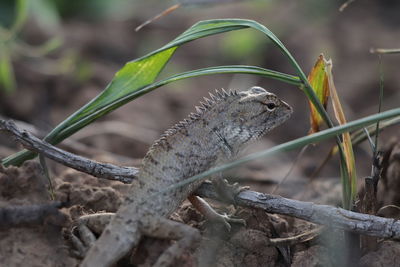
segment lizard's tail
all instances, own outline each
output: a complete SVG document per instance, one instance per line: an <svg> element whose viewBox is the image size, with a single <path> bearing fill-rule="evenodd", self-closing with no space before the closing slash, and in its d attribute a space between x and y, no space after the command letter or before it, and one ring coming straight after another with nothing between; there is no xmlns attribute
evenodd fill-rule
<svg viewBox="0 0 400 267"><path fill-rule="evenodd" d="M89 250L80 266L83 267L110 267L125 255L134 247L139 243L141 235L138 227L138 223L133 221L128 223L124 222L119 217L115 216L108 226L104 230L100 237Z"/></svg>

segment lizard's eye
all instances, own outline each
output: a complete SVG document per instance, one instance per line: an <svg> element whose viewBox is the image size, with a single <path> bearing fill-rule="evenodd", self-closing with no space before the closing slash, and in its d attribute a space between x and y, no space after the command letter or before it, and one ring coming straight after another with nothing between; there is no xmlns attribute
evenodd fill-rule
<svg viewBox="0 0 400 267"><path fill-rule="evenodd" d="M266 105L268 110L271 111L273 111L276 107L277 106L273 103L267 103Z"/></svg>

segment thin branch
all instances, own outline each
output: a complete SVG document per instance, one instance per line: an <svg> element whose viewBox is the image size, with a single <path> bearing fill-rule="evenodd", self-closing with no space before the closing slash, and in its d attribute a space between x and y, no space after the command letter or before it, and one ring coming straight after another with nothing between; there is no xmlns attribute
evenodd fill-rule
<svg viewBox="0 0 400 267"><path fill-rule="evenodd" d="M180 2L179 4L176 4L170 7L153 17L149 19L137 27L135 28L135 32L137 32L145 26L153 22L158 19L167 15L173 11L177 9L181 6Z"/></svg>
<svg viewBox="0 0 400 267"><path fill-rule="evenodd" d="M375 54L375 53L378 54L396 54L400 53L400 49L398 48L391 49L377 48L371 48L370 51L370 53Z"/></svg>
<svg viewBox="0 0 400 267"><path fill-rule="evenodd" d="M320 205L310 202L306 202L284 198L279 196L270 195L248 190L240 193L236 199L236 204L241 206L262 209L270 213L275 213L294 217L314 223L359 234L374 236L385 238L400 239L400 222L394 219L381 217L354 212L339 208L327 205ZM209 183L205 183L195 192L200 196L215 199L220 199Z"/></svg>
<svg viewBox="0 0 400 267"><path fill-rule="evenodd" d="M133 167L128 167L122 166L122 167L107 163L100 163L65 151L51 145L37 138L26 131L22 131L17 128L14 122L10 121L0 120L0 128L9 132L27 149L37 153L43 154L44 156L64 165L89 174L99 178L102 178L119 181L125 183L131 183L138 173L138 169Z"/></svg>
<svg viewBox="0 0 400 267"><path fill-rule="evenodd" d="M352 3L356 0L349 0L347 1L340 6L339 9L340 12L343 12L344 10L345 9Z"/></svg>

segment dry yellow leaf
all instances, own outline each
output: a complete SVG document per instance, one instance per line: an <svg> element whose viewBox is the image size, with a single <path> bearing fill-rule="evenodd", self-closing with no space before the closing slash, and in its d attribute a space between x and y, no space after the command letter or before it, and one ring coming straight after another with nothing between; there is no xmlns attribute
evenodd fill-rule
<svg viewBox="0 0 400 267"><path fill-rule="evenodd" d="M344 133L342 136L342 144L344 152L345 160L348 173L348 177L351 181L347 181L351 189L351 199L354 199L356 192L356 176L355 161L354 156L350 134L351 133ZM336 88L333 81L332 68L332 61L328 59L328 61L324 59L325 70L327 75L329 89L332 96L332 101L334 113L337 120L340 125L345 124L346 120L343 110L342 106L339 99Z"/></svg>

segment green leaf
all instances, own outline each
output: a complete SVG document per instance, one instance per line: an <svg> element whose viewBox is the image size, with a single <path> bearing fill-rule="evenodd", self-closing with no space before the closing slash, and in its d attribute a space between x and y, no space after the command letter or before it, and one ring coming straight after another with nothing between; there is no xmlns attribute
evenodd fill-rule
<svg viewBox="0 0 400 267"><path fill-rule="evenodd" d="M287 56L296 69L301 69L294 59L278 38L268 29L264 26L254 21L249 20L231 19L222 19L220 20L212 20L199 22L180 35L174 40L163 47L140 58L127 63L121 70L117 72L114 78L104 91L98 96L61 123L46 136L44 140L52 144L57 144L94 120L108 113L122 105L146 92L145 88L152 85L163 68L179 46L185 43L204 37L229 31L252 28L262 32ZM22 162L35 156L35 154L27 151L23 151L6 158L2 162L5 166L12 165L20 165ZM289 76L281 75L276 72L280 80L286 81ZM236 73L243 73L243 67ZM249 73L256 70L250 67ZM291 83L298 83L292 79ZM187 77L195 77L193 74ZM213 71L217 74L217 69ZM208 74L213 73L211 70Z"/></svg>

